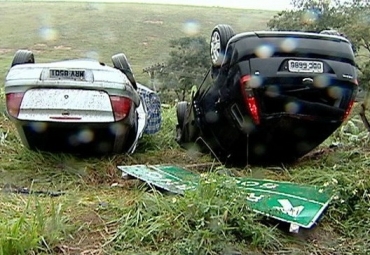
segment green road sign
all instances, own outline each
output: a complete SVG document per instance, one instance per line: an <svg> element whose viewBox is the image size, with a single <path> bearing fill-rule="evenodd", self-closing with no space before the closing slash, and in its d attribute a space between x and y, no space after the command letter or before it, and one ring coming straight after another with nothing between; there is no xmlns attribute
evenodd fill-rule
<svg viewBox="0 0 370 255"><path fill-rule="evenodd" d="M332 196L330 192L321 190L317 187L286 182L282 182L270 180L248 178L230 177L225 181L238 188L240 192L245 192L245 198L250 208L254 211L281 221L291 223L291 231L295 232L298 231L298 227L308 228L312 227L328 205ZM134 165L130 166L118 166L119 169L125 173L148 183L152 185L177 194L183 194L185 190L195 189L199 183L201 176L180 167L161 165Z"/></svg>

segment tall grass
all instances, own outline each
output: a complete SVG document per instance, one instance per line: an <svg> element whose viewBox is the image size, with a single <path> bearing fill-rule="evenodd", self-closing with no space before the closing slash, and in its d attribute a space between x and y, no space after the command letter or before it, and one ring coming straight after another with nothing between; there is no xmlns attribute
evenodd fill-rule
<svg viewBox="0 0 370 255"><path fill-rule="evenodd" d="M17 254L28 254L31 252L52 252L52 248L66 237L68 233L67 215L64 214L64 209L62 205L51 200L47 201L33 197L23 197L10 194L2 194L2 198L0 204L0 255Z"/></svg>

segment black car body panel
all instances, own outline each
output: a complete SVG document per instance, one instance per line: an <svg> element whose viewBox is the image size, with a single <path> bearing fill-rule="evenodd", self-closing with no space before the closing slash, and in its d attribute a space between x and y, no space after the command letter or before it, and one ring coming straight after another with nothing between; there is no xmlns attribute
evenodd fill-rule
<svg viewBox="0 0 370 255"><path fill-rule="evenodd" d="M293 161L306 154L325 140L339 127L348 115L357 92L357 79L353 53L350 43L345 38L311 33L275 32L252 32L235 35L228 42L222 64L218 66L213 66L189 106L185 121L177 141L185 148L197 143L202 151L210 151L222 161L231 164L244 165L248 163L271 163ZM301 72L294 69L294 65L318 65L318 69Z"/></svg>

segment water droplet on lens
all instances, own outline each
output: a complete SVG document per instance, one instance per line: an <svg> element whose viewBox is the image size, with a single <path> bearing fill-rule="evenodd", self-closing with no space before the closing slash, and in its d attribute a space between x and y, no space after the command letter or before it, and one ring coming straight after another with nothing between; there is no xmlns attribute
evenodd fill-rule
<svg viewBox="0 0 370 255"><path fill-rule="evenodd" d="M265 154L266 150L266 149L265 145L261 144L257 144L254 148L254 153L258 155L262 155Z"/></svg>
<svg viewBox="0 0 370 255"><path fill-rule="evenodd" d="M190 21L185 22L183 26L183 29L184 33L190 36L192 36L198 34L199 34L200 29L200 25L198 21L192 20L188 20Z"/></svg>
<svg viewBox="0 0 370 255"><path fill-rule="evenodd" d="M110 132L115 135L118 136L123 134L124 132L125 131L123 126L117 123L115 123L111 125L110 128Z"/></svg>
<svg viewBox="0 0 370 255"><path fill-rule="evenodd" d="M286 38L282 43L280 46L283 51L286 52L291 52L295 50L297 46L297 40L293 38Z"/></svg>
<svg viewBox="0 0 370 255"><path fill-rule="evenodd" d="M70 135L72 136L68 137L68 143L72 146L78 146L80 144L77 136L75 135Z"/></svg>
<svg viewBox="0 0 370 255"><path fill-rule="evenodd" d="M98 60L99 58L99 53L95 51L90 51L86 52L86 57L92 59Z"/></svg>
<svg viewBox="0 0 370 255"><path fill-rule="evenodd" d="M41 133L46 131L47 129L47 123L41 122L33 122L29 124L32 130L38 133Z"/></svg>
<svg viewBox="0 0 370 255"><path fill-rule="evenodd" d="M94 137L94 133L90 130L81 130L78 134L78 140L83 143L88 143L92 141Z"/></svg>
<svg viewBox="0 0 370 255"><path fill-rule="evenodd" d="M256 56L260 58L269 58L274 54L274 50L272 46L268 45L262 45L258 47L255 51Z"/></svg>
<svg viewBox="0 0 370 255"><path fill-rule="evenodd" d="M253 88L257 88L261 86L263 82L262 77L254 75L253 75L249 81L248 83L249 87Z"/></svg>
<svg viewBox="0 0 370 255"><path fill-rule="evenodd" d="M291 114L295 114L298 113L298 112L300 108L299 104L295 102L290 102L286 104L285 107L285 111Z"/></svg>
<svg viewBox="0 0 370 255"><path fill-rule="evenodd" d="M43 27L39 29L39 31L40 37L44 40L49 41L56 40L58 37L58 33L55 29L48 27Z"/></svg>
<svg viewBox="0 0 370 255"><path fill-rule="evenodd" d="M273 85L272 86L268 86L266 91L265 94L270 97L276 97L280 95L280 91L279 86Z"/></svg>
<svg viewBox="0 0 370 255"><path fill-rule="evenodd" d="M338 99L342 97L343 93L343 89L339 87L335 87L337 86L329 88L328 92L329 96L335 99Z"/></svg>
<svg viewBox="0 0 370 255"><path fill-rule="evenodd" d="M315 87L320 88L324 88L330 85L330 77L326 75L320 75L315 77L313 83Z"/></svg>

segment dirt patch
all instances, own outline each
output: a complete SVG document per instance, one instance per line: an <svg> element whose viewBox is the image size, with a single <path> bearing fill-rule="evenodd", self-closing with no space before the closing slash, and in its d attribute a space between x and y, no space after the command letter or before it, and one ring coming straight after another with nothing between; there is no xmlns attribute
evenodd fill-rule
<svg viewBox="0 0 370 255"><path fill-rule="evenodd" d="M162 25L163 23L163 21L159 20L146 20L148 21L144 21L144 23L149 24L157 24Z"/></svg>
<svg viewBox="0 0 370 255"><path fill-rule="evenodd" d="M61 50L71 50L72 48L68 46L60 45L58 46L54 46L54 49Z"/></svg>
<svg viewBox="0 0 370 255"><path fill-rule="evenodd" d="M70 239L57 246L53 251L57 254L65 254L72 255L76 254L83 255L98 255L103 254L102 246L105 241L105 237L106 233L103 233L105 228L105 222L95 213L93 209L89 209L71 220L77 225L83 226L81 230L79 231Z"/></svg>
<svg viewBox="0 0 370 255"><path fill-rule="evenodd" d="M301 244L305 244L306 248L303 249L307 251L311 254L336 255L343 254L343 239L340 239L338 235L333 228L324 223L320 224L320 225L316 226L312 229L300 229L300 232L297 234L292 234L292 237L297 240L297 242ZM300 244L298 247L303 248Z"/></svg>
<svg viewBox="0 0 370 255"><path fill-rule="evenodd" d="M0 48L0 54L5 54L13 51L13 49Z"/></svg>
<svg viewBox="0 0 370 255"><path fill-rule="evenodd" d="M40 44L35 44L34 47L37 48L42 48L47 47L47 45L45 44L38 43Z"/></svg>

